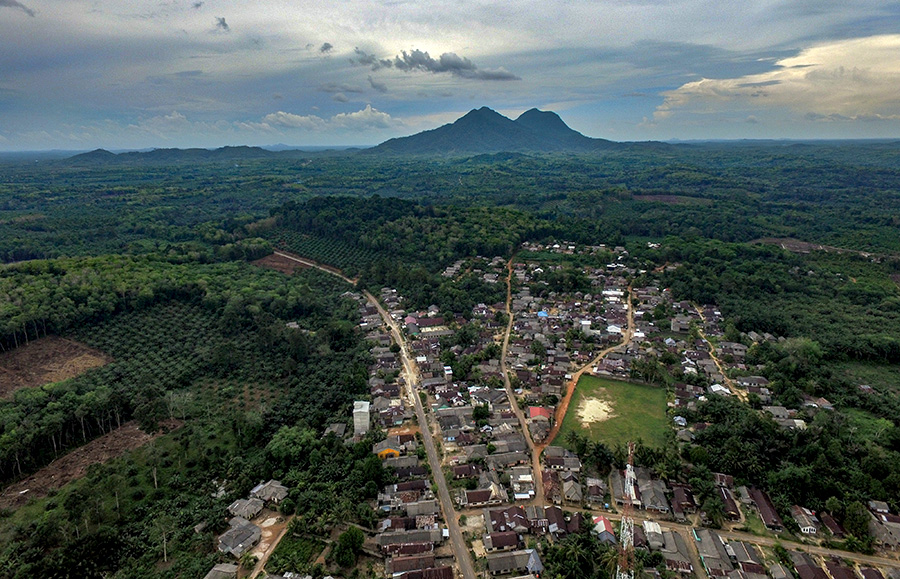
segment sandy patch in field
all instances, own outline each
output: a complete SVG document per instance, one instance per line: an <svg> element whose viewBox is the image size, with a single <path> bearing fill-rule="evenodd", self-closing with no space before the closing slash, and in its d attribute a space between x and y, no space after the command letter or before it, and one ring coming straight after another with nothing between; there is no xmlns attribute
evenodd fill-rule
<svg viewBox="0 0 900 579"><path fill-rule="evenodd" d="M586 428L592 424L605 421L616 416L612 405L609 401L596 398L587 398L582 400L577 409L577 416L581 422L582 426Z"/></svg>

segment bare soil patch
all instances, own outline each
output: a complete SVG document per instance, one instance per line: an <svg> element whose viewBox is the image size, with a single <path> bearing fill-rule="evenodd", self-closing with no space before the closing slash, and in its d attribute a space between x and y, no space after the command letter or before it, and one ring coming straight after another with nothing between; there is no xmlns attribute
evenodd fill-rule
<svg viewBox="0 0 900 579"><path fill-rule="evenodd" d="M252 262L251 263L256 266L276 270L287 275L290 275L297 271L304 269L308 269L310 266L277 254L272 254Z"/></svg>
<svg viewBox="0 0 900 579"><path fill-rule="evenodd" d="M612 404L608 401L596 398L585 398L581 403L577 409L577 415L583 427L587 428L591 425L616 417Z"/></svg>
<svg viewBox="0 0 900 579"><path fill-rule="evenodd" d="M9 397L17 390L61 381L75 377L90 369L108 364L114 360L109 356L78 342L54 336L50 336L32 342L8 352L0 353L0 397Z"/></svg>
<svg viewBox="0 0 900 579"><path fill-rule="evenodd" d="M57 489L85 475L89 466L96 463L103 463L146 444L164 433L180 427L183 423L179 421L165 421L163 429L152 435L139 430L136 421L130 421L110 433L93 440L61 457L35 473L20 481L11 485L0 492L0 508L14 509L23 505L31 498L41 498L46 496L51 489Z"/></svg>

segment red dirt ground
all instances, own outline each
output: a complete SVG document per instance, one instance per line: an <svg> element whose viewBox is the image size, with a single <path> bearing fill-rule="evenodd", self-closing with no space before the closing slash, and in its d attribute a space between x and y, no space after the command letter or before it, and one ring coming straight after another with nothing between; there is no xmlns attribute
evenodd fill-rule
<svg viewBox="0 0 900 579"><path fill-rule="evenodd" d="M93 440L61 457L42 469L22 480L4 489L0 494L0 509L14 509L23 505L31 498L41 498L46 496L51 489L58 489L68 483L85 475L89 465L97 463L103 463L141 446L160 436L166 431L170 431L180 427L183 423L179 421L166 421L162 430L151 436L138 429L136 422L132 421L124 424L119 428L105 435Z"/></svg>
<svg viewBox="0 0 900 579"><path fill-rule="evenodd" d="M296 271L310 267L298 262L278 255L273 254L252 262L255 266L276 270L288 275L292 274Z"/></svg>
<svg viewBox="0 0 900 579"><path fill-rule="evenodd" d="M102 366L111 362L112 358L101 352L74 341L54 336L33 341L14 350L0 354L0 397L11 397L16 390L65 380L76 376L92 368Z"/></svg>

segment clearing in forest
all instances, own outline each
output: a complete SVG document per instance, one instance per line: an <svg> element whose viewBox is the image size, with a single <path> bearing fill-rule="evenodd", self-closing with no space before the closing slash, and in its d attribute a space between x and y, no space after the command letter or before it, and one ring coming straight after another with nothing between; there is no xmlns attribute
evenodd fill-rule
<svg viewBox="0 0 900 579"><path fill-rule="evenodd" d="M265 268L279 271L285 274L290 275L297 271L310 268L310 266L277 254L273 254L251 262L254 265Z"/></svg>
<svg viewBox="0 0 900 579"><path fill-rule="evenodd" d="M0 354L0 397L11 397L16 390L62 381L77 376L90 369L111 363L112 358L101 352L74 341L54 336L38 339L13 350Z"/></svg>
<svg viewBox="0 0 900 579"><path fill-rule="evenodd" d="M666 414L666 390L659 387L613 380L583 374L579 380L565 416L557 440L564 445L568 431L575 431L593 441L600 441L610 446L640 439L648 446L663 446L668 425Z"/></svg>
<svg viewBox="0 0 900 579"><path fill-rule="evenodd" d="M173 430L183 424L178 421L168 421L164 423L164 428L153 435L140 431L135 421L130 421L109 433L93 440L61 457L28 477L5 488L0 494L0 509L15 509L22 506L31 498L41 498L47 496L51 489L57 489L85 475L89 466L96 463L103 463L142 446L167 431Z"/></svg>

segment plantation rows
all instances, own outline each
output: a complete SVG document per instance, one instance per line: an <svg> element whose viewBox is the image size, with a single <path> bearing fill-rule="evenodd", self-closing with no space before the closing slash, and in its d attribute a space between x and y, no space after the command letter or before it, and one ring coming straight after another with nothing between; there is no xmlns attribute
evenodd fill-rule
<svg viewBox="0 0 900 579"><path fill-rule="evenodd" d="M165 393L191 385L198 376L209 374L262 382L278 380L283 360L270 352L271 344L261 342L259 328L227 326L220 311L171 300L140 311L123 313L94 325L81 326L68 336L114 356L114 362L67 381L18 391L13 400L0 402L0 481L47 463L66 448L79 445L92 438L110 431L131 417L136 417L144 427L169 417Z"/></svg>
<svg viewBox="0 0 900 579"><path fill-rule="evenodd" d="M323 264L339 268L346 274L354 275L380 256L377 252L335 239L314 237L295 231L283 228L276 228L269 234L269 238L274 244L287 250L312 259Z"/></svg>

